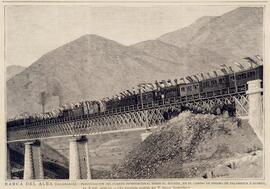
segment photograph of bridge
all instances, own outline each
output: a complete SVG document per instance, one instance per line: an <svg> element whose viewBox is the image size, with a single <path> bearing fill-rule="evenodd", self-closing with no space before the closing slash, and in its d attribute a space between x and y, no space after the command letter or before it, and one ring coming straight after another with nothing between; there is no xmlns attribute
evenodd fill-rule
<svg viewBox="0 0 270 189"><path fill-rule="evenodd" d="M165 5L145 4L135 5L127 3L122 6L116 4L108 5L87 4L83 5L6 5L5 10L6 122L7 164L6 179L144 179L188 179L192 178L209 179L225 178L229 179L264 178L264 132L263 85L264 37L263 22L264 8L259 6L237 6Z"/></svg>

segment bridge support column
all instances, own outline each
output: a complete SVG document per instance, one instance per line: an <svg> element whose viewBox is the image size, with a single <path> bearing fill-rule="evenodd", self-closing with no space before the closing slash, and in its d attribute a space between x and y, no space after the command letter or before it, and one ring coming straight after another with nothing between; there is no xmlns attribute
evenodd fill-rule
<svg viewBox="0 0 270 189"><path fill-rule="evenodd" d="M36 142L26 142L25 144L25 148L24 167L24 179L43 179L44 177L43 167L43 163L40 148L40 142L38 141L34 141Z"/></svg>
<svg viewBox="0 0 270 189"><path fill-rule="evenodd" d="M6 177L7 179L11 179L11 167L10 156L10 152L9 145L7 145L7 173Z"/></svg>
<svg viewBox="0 0 270 189"><path fill-rule="evenodd" d="M69 144L70 150L69 169L69 179L91 179L90 161L89 156L88 144L88 140L85 136L78 138L75 137L71 139Z"/></svg>
<svg viewBox="0 0 270 189"><path fill-rule="evenodd" d="M248 86L248 90L247 92L249 100L249 107L248 116L250 125L252 126L256 134L261 141L262 143L263 141L263 105L262 96L261 94L263 90L261 87L261 82L263 82L259 79L260 80L255 80L247 82Z"/></svg>

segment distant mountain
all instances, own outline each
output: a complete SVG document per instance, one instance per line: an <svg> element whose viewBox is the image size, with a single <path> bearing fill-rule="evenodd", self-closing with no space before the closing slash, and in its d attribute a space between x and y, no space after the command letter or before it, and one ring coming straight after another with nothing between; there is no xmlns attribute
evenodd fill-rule
<svg viewBox="0 0 270 189"><path fill-rule="evenodd" d="M85 99L92 99L110 96L124 90L132 87L140 82L153 81L156 79L168 78L171 73L175 78L178 73L174 68L174 63L156 58L132 47L128 47L111 40L95 35L85 35L80 38L54 50L44 55L21 73L10 79L7 83L8 109L8 115L12 116L24 111L29 112L37 112L42 110L41 101L41 93L45 92L47 100L47 110L66 102L74 102Z"/></svg>
<svg viewBox="0 0 270 189"><path fill-rule="evenodd" d="M255 55L257 54L262 55L263 49L263 8L257 7L242 7L236 9L221 16L217 17L203 17L193 24L185 28L164 35L159 38L163 42L174 45L179 47L183 47L187 48L195 46L206 49L217 53L224 57L229 61L237 60L247 56Z"/></svg>
<svg viewBox="0 0 270 189"><path fill-rule="evenodd" d="M162 36L156 40L146 41L130 46L125 46L114 41L95 35L85 35L50 52L44 55L30 66L9 80L7 81L8 113L8 117L11 117L22 112L39 112L42 110L41 101L41 93L46 101L46 111L51 109L62 103L73 102L80 100L100 98L116 94L123 90L130 88L141 82L152 82L156 80L180 78L185 75L199 73L218 68L220 64L228 63L232 60L237 60L246 56L258 54L262 54L262 8L240 8L219 17L203 17L190 26Z"/></svg>
<svg viewBox="0 0 270 189"><path fill-rule="evenodd" d="M207 71L219 68L219 64L227 64L227 59L215 52L210 51L206 49L194 46L187 48L174 46L163 42L159 40L148 40L150 41L145 41L131 46L143 51L152 56L160 59L166 61L170 61L178 75L178 79L182 76L187 76L187 75L199 73L203 71ZM169 74L168 77L169 79Z"/></svg>
<svg viewBox="0 0 270 189"><path fill-rule="evenodd" d="M26 67L15 65L11 65L13 66L8 66L6 72L6 80L10 80L9 79L23 71L25 68Z"/></svg>
<svg viewBox="0 0 270 189"><path fill-rule="evenodd" d="M165 42L169 44L172 44L179 47L184 47L192 40L197 37L199 32L205 28L207 28L211 22L212 21L213 21L218 17L211 16L213 17L208 16L204 16L195 21L194 23L184 28L179 29L175 31L165 34L158 38L161 41Z"/></svg>

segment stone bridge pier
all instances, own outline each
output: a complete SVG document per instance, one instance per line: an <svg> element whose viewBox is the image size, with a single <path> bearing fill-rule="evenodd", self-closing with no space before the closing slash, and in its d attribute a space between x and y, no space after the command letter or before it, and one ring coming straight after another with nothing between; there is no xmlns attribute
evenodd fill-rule
<svg viewBox="0 0 270 189"><path fill-rule="evenodd" d="M40 141L29 141L24 144L25 148L24 155L24 173L23 178L26 179L44 179L43 164L41 152L40 145Z"/></svg>
<svg viewBox="0 0 270 189"><path fill-rule="evenodd" d="M82 136L78 137L74 137L69 140L69 152L70 156L69 161L69 179L91 179L90 163L89 159L88 140L85 136Z"/></svg>
<svg viewBox="0 0 270 189"><path fill-rule="evenodd" d="M262 95L263 89L261 88L261 84L262 80L253 80L248 82L247 81L248 87L248 91L245 93L248 95L249 101L249 105L248 116L249 122L253 129L256 134L263 144L263 120L263 99Z"/></svg>

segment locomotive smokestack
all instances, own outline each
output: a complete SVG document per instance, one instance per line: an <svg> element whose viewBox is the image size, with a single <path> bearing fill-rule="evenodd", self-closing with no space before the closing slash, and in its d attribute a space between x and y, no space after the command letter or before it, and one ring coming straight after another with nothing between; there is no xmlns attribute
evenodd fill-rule
<svg viewBox="0 0 270 189"><path fill-rule="evenodd" d="M42 112L45 113L45 106L47 102L47 95L45 91L44 91L40 93L40 103L42 107Z"/></svg>

